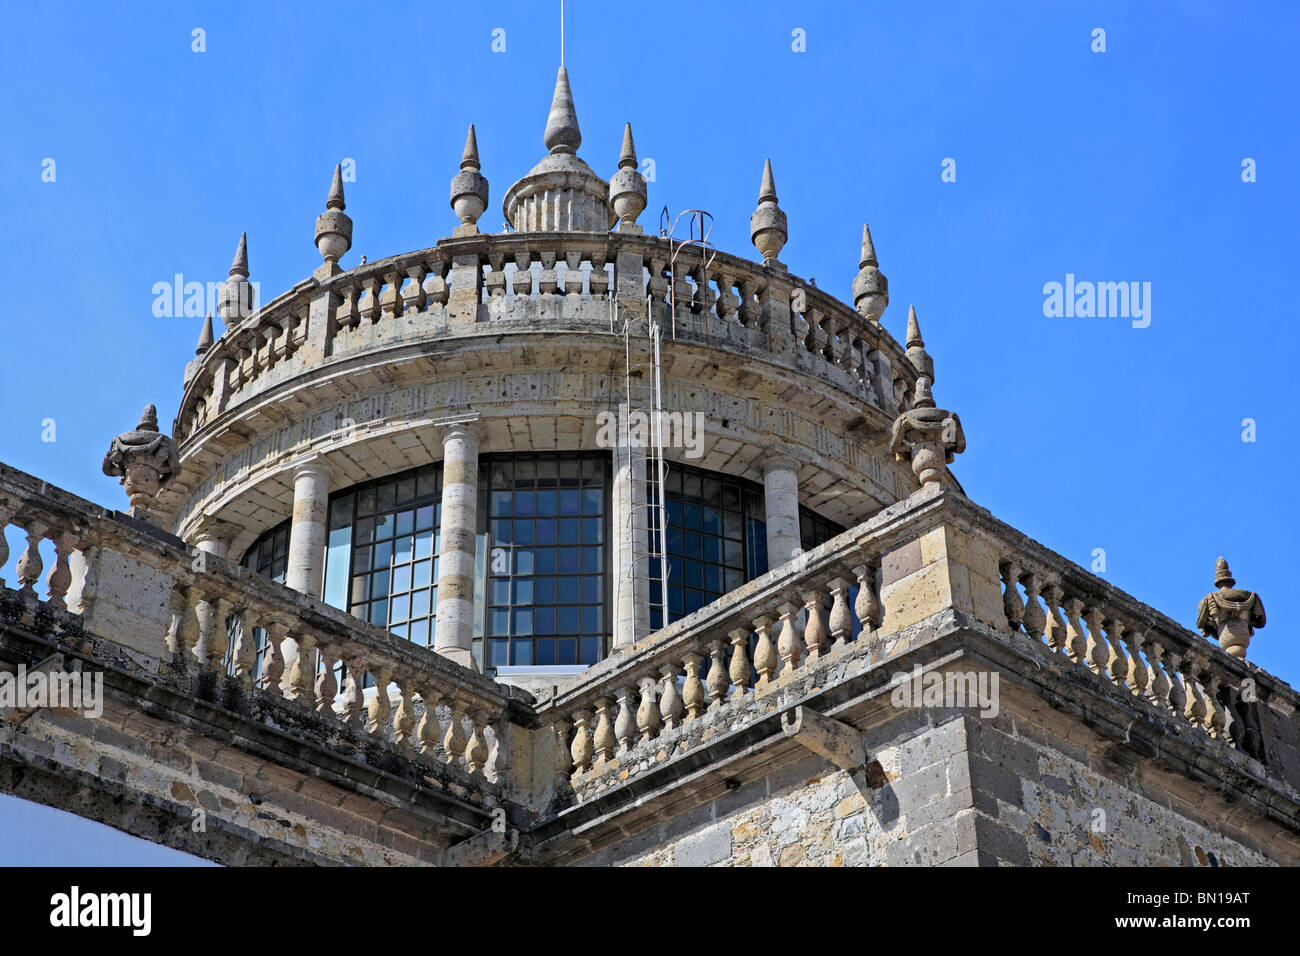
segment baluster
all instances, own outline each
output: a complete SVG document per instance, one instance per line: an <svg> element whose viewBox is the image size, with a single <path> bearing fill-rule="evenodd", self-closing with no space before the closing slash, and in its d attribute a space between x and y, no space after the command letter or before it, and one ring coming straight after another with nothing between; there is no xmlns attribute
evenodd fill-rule
<svg viewBox="0 0 1300 956"><path fill-rule="evenodd" d="M631 686L621 686L616 691L618 707L614 730L615 736L618 741L618 749L621 754L629 751L636 741L636 714L632 704L632 699L635 693L635 688Z"/></svg>
<svg viewBox="0 0 1300 956"><path fill-rule="evenodd" d="M1163 662L1164 646L1158 641L1153 639L1148 646L1147 658L1151 671L1151 680L1146 690L1145 695L1147 699L1168 709L1172 709L1170 698L1172 687L1172 683L1165 669L1167 665Z"/></svg>
<svg viewBox="0 0 1300 956"><path fill-rule="evenodd" d="M682 696L686 712L685 721L696 720L704 711L705 690L699 676L699 671L703 658L698 652L691 652L686 655L684 660L685 676Z"/></svg>
<svg viewBox="0 0 1300 956"><path fill-rule="evenodd" d="M1181 678L1181 656L1176 649L1167 649L1164 665L1170 686L1168 698L1168 704L1175 715L1184 716L1186 706L1188 702L1188 697Z"/></svg>
<svg viewBox="0 0 1300 956"><path fill-rule="evenodd" d="M557 254L553 251L539 253L542 269L539 275L539 294L544 299L554 298L558 289L558 280L555 265Z"/></svg>
<svg viewBox="0 0 1300 956"><path fill-rule="evenodd" d="M696 311L702 315L715 314L715 306L717 302L717 295L712 288L710 272L702 266L693 273L696 285L695 302Z"/></svg>
<svg viewBox="0 0 1300 956"><path fill-rule="evenodd" d="M214 633L217 629L216 609L213 602L200 594L194 602L194 611L198 626L198 637L193 653L200 663L206 666L212 666L213 654ZM217 664L221 663L218 657Z"/></svg>
<svg viewBox="0 0 1300 956"><path fill-rule="evenodd" d="M413 748L412 733L415 727L414 701L415 693L412 675L404 673L397 677L397 684L400 696L399 703L393 722L395 743L402 748Z"/></svg>
<svg viewBox="0 0 1300 956"><path fill-rule="evenodd" d="M859 590L854 609L862 629L870 633L878 630L883 622L883 608L876 590L876 567L872 564L864 564L853 568L852 572L857 579Z"/></svg>
<svg viewBox="0 0 1300 956"><path fill-rule="evenodd" d="M360 731L363 727L365 713L364 682L367 666L363 658L353 655L345 659L345 686L342 712L344 723Z"/></svg>
<svg viewBox="0 0 1300 956"><path fill-rule="evenodd" d="M661 257L651 256L649 262L649 275L647 285L647 292L652 306L650 314L652 318L658 317L661 325L666 324L665 306L668 287L668 281L665 275L667 260Z"/></svg>
<svg viewBox="0 0 1300 956"><path fill-rule="evenodd" d="M849 582L841 577L837 577L828 582L832 598L832 606L829 617L829 628L833 650L845 647L852 640L852 613L849 607Z"/></svg>
<svg viewBox="0 0 1300 956"><path fill-rule="evenodd" d="M760 690L767 687L773 680L779 663L779 659L770 632L774 622L770 617L761 616L754 619L752 623L758 639L754 654L754 666L759 675L756 688Z"/></svg>
<svg viewBox="0 0 1300 956"><path fill-rule="evenodd" d="M311 635L300 631L296 636L298 647L297 655L290 669L288 698L310 709L314 708L315 702L314 693L315 661L315 642Z"/></svg>
<svg viewBox="0 0 1300 956"><path fill-rule="evenodd" d="M575 771L579 773L584 773L591 769L594 752L593 740L590 729L591 710L584 709L573 712L572 717L576 728L570 751Z"/></svg>
<svg viewBox="0 0 1300 956"><path fill-rule="evenodd" d="M377 276L371 276L360 280L364 290L358 304L361 316L372 323L378 322L380 317L379 290L381 279Z"/></svg>
<svg viewBox="0 0 1300 956"><path fill-rule="evenodd" d="M1039 601L1039 582L1037 576L1031 572L1023 575L1020 579L1024 585L1026 597L1022 621L1022 625L1026 633L1037 642L1042 641L1047 622L1047 618Z"/></svg>
<svg viewBox="0 0 1300 956"><path fill-rule="evenodd" d="M489 753L484 770L484 775L489 782L500 783L504 781L506 768L508 763L508 753L504 730L505 724L502 714L487 717L486 727L490 732L490 740Z"/></svg>
<svg viewBox="0 0 1300 956"><path fill-rule="evenodd" d="M5 567L10 555L10 550L6 539L5 532L14 514L14 509L6 504L0 503L0 571ZM0 590L7 587L5 580L0 577Z"/></svg>
<svg viewBox="0 0 1300 956"><path fill-rule="evenodd" d="M714 710L723 702L730 686L730 680L725 663L725 649L727 642L721 639L716 639L707 644L711 662L706 677L705 683L710 700L707 709Z"/></svg>
<svg viewBox="0 0 1300 956"><path fill-rule="evenodd" d="M724 322L730 322L739 309L741 299L733 292L735 277L722 272L715 279L718 291L717 306L717 315Z"/></svg>
<svg viewBox="0 0 1300 956"><path fill-rule="evenodd" d="M234 611L238 621L238 635L233 654L234 667L233 676L246 689L251 689L253 685L252 674L256 661L256 644L255 629L251 623L247 608L241 607Z"/></svg>
<svg viewBox="0 0 1300 956"><path fill-rule="evenodd" d="M732 649L728 674L733 690L733 696L743 697L750 684L751 667L748 652L749 630L744 628L735 628L728 633Z"/></svg>
<svg viewBox="0 0 1300 956"><path fill-rule="evenodd" d="M430 273L426 276L423 285L429 304L441 307L446 305L449 297L449 290L445 275L448 269L449 263L441 258L431 263Z"/></svg>
<svg viewBox="0 0 1300 956"><path fill-rule="evenodd" d="M72 577L69 562L69 555L74 550L73 543L74 539L72 533L64 532L53 537L55 559L46 581L48 601L67 609L66 594L71 585Z"/></svg>
<svg viewBox="0 0 1300 956"><path fill-rule="evenodd" d="M1130 628L1125 631L1123 637L1128 679L1127 683L1132 692L1137 696L1145 698L1149 696L1150 675L1141 655L1143 647L1144 634L1140 629Z"/></svg>
<svg viewBox="0 0 1300 956"><path fill-rule="evenodd" d="M284 691L281 684L285 669L282 644L290 628L289 622L273 618L265 627L267 643L263 658L260 682L261 689L277 697L284 697Z"/></svg>
<svg viewBox="0 0 1300 956"><path fill-rule="evenodd" d="M1209 734L1216 739L1227 739L1226 729L1229 721L1229 713L1220 698L1222 687L1222 676L1211 667L1201 672L1201 678L1208 678L1204 685L1207 710L1207 721Z"/></svg>
<svg viewBox="0 0 1300 956"><path fill-rule="evenodd" d="M803 653L802 643L796 631L795 619L798 609L793 603L784 603L779 606L780 626L777 649L782 662L781 672L783 675L798 667Z"/></svg>
<svg viewBox="0 0 1300 956"><path fill-rule="evenodd" d="M590 296L595 299L607 299L610 282L609 274L606 270L606 254L602 251L597 251L589 255L592 267L588 277L588 283Z"/></svg>
<svg viewBox="0 0 1300 956"><path fill-rule="evenodd" d="M420 752L431 757L435 754L441 731L440 725L436 713L438 702L436 691L431 685L425 684L419 690L423 708L423 712L416 731Z"/></svg>
<svg viewBox="0 0 1300 956"><path fill-rule="evenodd" d="M39 544L43 538L44 526L38 523L33 523L27 528L26 546L16 565L17 578L20 585L19 593L27 603L33 603L39 601L34 586L39 579L44 564L39 552Z"/></svg>
<svg viewBox="0 0 1300 956"><path fill-rule="evenodd" d="M188 603L185 589L175 585L169 594L170 612L169 624L165 639L167 649L174 655L189 650L185 645L183 635L183 627ZM0 581L1 587L4 581Z"/></svg>
<svg viewBox="0 0 1300 956"><path fill-rule="evenodd" d="M1065 650L1068 657L1078 663L1086 663L1087 641L1078 616L1083 608L1083 600L1076 598L1068 598L1062 606L1065 614L1067 628Z"/></svg>
<svg viewBox="0 0 1300 956"><path fill-rule="evenodd" d="M487 722L487 714L481 710L474 710L470 716L471 732L466 744L465 754L466 768L470 774L478 774L485 768L488 752L484 732Z"/></svg>
<svg viewBox="0 0 1300 956"><path fill-rule="evenodd" d="M1021 630L1026 608L1021 599L1016 586L1019 579L1020 570L1016 562L1011 560L1000 563L1000 569L1004 586L1003 603L1004 613L1010 628L1013 633Z"/></svg>
<svg viewBox="0 0 1300 956"><path fill-rule="evenodd" d="M504 270L505 254L494 250L488 253L489 270L484 281L485 294L488 300L497 299L504 301L506 289L506 279Z"/></svg>
<svg viewBox="0 0 1300 956"><path fill-rule="evenodd" d="M1100 675L1104 675L1110 660L1111 649L1109 643L1102 634L1102 626L1103 614L1099 607L1089 605L1086 609L1082 620L1086 623L1088 632L1085 644L1085 662L1091 671Z"/></svg>
<svg viewBox="0 0 1300 956"><path fill-rule="evenodd" d="M828 650L829 634L825 617L825 610L823 606L823 596L819 591L809 590L801 594L806 612L806 622L804 630L804 643L807 650L807 660L809 664L825 656Z"/></svg>
<svg viewBox="0 0 1300 956"><path fill-rule="evenodd" d="M564 253L566 268L564 282L564 288L567 300L571 303L575 304L581 301L581 296L583 284L583 275L580 267L582 258L580 251L569 250Z"/></svg>
<svg viewBox="0 0 1300 956"><path fill-rule="evenodd" d="M316 713L333 716L335 699L338 689L335 667L339 659L338 652L330 642L321 641L318 646L321 663L318 670L315 683L316 705Z"/></svg>
<svg viewBox="0 0 1300 956"><path fill-rule="evenodd" d="M570 722L561 718L552 724L552 731L555 748L554 771L554 777L557 784L561 783L569 777L574 767L574 759L571 753L569 742Z"/></svg>
<svg viewBox="0 0 1300 956"><path fill-rule="evenodd" d="M614 732L610 711L613 700L607 696L596 699L596 708L597 716L593 743L598 764L612 760L614 756L617 743L617 739Z"/></svg>
<svg viewBox="0 0 1300 956"><path fill-rule="evenodd" d="M660 698L659 710L663 728L667 730L672 730L679 726L684 713L684 706L676 684L679 667L671 662L664 665L661 670L661 678L663 682L663 689Z"/></svg>
<svg viewBox="0 0 1300 956"><path fill-rule="evenodd" d="M515 297L526 299L531 297L533 282L533 278L530 266L531 262L531 254L525 250L515 254L516 271L512 277L511 282L512 291Z"/></svg>
<svg viewBox="0 0 1300 956"><path fill-rule="evenodd" d="M453 694L447 701L449 713L449 723L443 738L443 745L444 755L449 765L457 766L465 750L467 740L464 731L465 704Z"/></svg>
<svg viewBox="0 0 1300 956"><path fill-rule="evenodd" d="M1186 699L1183 714L1195 726L1205 727L1208 710L1207 703L1195 676L1201 667L1201 656L1195 652L1189 652L1185 657L1181 671Z"/></svg>
<svg viewBox="0 0 1300 956"><path fill-rule="evenodd" d="M748 327L758 324L761 319L761 310L757 300L758 293L763 288L763 284L752 278L745 278L739 284L741 294L738 312L739 321L743 326Z"/></svg>
<svg viewBox="0 0 1300 956"><path fill-rule="evenodd" d="M1105 622L1106 639L1109 645L1109 658L1106 672L1111 680L1122 687L1126 686L1126 678L1130 673L1128 659L1122 642L1125 626L1122 621L1111 616Z"/></svg>
<svg viewBox="0 0 1300 956"><path fill-rule="evenodd" d="M391 719L391 701L389 696L388 687L392 677L392 667L382 664L372 668L371 672L375 682L374 693L369 704L368 713L369 720L367 729L371 734L386 738Z"/></svg>
<svg viewBox="0 0 1300 956"><path fill-rule="evenodd" d="M638 683L640 691L640 702L636 714L636 726L642 742L652 739L657 736L660 724L660 710L656 703L656 682L653 676L645 676L640 679Z"/></svg>
<svg viewBox="0 0 1300 956"><path fill-rule="evenodd" d="M1063 596L1063 590L1055 583L1049 583L1042 593L1047 609L1047 623L1045 635L1048 646L1054 651L1066 654L1067 629L1061 613L1061 603Z"/></svg>

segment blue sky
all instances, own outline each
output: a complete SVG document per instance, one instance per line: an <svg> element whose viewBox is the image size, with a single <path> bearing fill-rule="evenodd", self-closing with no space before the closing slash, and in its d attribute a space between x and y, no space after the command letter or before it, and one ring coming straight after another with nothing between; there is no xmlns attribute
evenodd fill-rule
<svg viewBox="0 0 1300 956"><path fill-rule="evenodd" d="M616 170L623 122L631 121L640 157L656 161L644 225L653 226L663 205L712 211L718 248L754 258L747 228L767 156L791 233L781 257L794 272L849 300L862 222L869 221L893 300L882 322L900 339L913 302L937 370L936 399L961 414L970 446L954 467L970 496L1012 525L1086 567L1105 548L1107 580L1190 626L1222 553L1242 586L1261 592L1270 620L1251 645L1249 658L1294 684L1300 679L1291 547L1298 509L1290 487L1297 462L1294 305L1297 133L1294 60L1300 5L1285 3L609 3L569 0L566 55L584 140L579 154L604 177ZM223 3L6 5L0 57L7 93L0 105L8 146L0 151L0 227L8 236L0 277L7 289L0 459L104 505L125 508L122 490L98 470L110 437L133 426L147 401L171 422L201 320L153 317L154 283L173 279L222 282L242 230L265 301L302 279L320 262L312 237L336 161L355 159L357 180L346 187L356 240L343 265L431 245L455 226L446 191L473 121L492 198L479 227L499 231L503 192L544 154L542 135L559 55L558 2L358 4ZM0 797L0 862L170 863L182 856L53 811ZM1044 285L1076 280L1151 282L1151 322L1044 316ZM1257 182L1242 182L1243 159L1257 163ZM206 52L192 52L194 28L206 30ZM943 160L955 159L956 182L941 181ZM490 49L496 27L505 27L505 53ZM1106 52L1092 52L1094 28L1105 29ZM55 160L55 182L42 182L44 159ZM55 419L55 442L42 441L44 419ZM1242 441L1245 418L1255 420L1256 441ZM794 30L804 30L806 52L792 50Z"/></svg>

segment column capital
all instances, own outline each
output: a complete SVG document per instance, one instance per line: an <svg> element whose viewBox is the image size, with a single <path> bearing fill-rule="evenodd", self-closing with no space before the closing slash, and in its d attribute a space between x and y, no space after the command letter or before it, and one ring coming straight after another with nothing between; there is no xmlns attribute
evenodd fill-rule
<svg viewBox="0 0 1300 956"><path fill-rule="evenodd" d="M192 532L193 543L202 549L211 551L225 557L229 548L241 529L238 525L209 515L203 515Z"/></svg>
<svg viewBox="0 0 1300 956"><path fill-rule="evenodd" d="M769 447L764 454L762 464L762 471L765 476L770 473L781 471L797 473L802 464L799 460L775 447Z"/></svg>
<svg viewBox="0 0 1300 956"><path fill-rule="evenodd" d="M329 481L333 475L333 469L323 454L313 453L293 465L292 474L295 480L300 476L313 474L318 475Z"/></svg>
<svg viewBox="0 0 1300 956"><path fill-rule="evenodd" d="M444 444L450 441L470 435L480 447L487 439L486 427L478 413L456 415L437 420L433 423L435 428L439 429L441 438Z"/></svg>

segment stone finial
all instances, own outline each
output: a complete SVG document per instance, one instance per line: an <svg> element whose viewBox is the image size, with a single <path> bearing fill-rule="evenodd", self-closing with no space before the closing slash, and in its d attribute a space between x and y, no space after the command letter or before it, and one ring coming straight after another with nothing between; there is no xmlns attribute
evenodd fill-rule
<svg viewBox="0 0 1300 956"><path fill-rule="evenodd" d="M751 217L751 240L764 258L764 265L769 265L775 262L788 237L787 216L779 207L775 188L770 159L765 164L758 205Z"/></svg>
<svg viewBox="0 0 1300 956"><path fill-rule="evenodd" d="M914 305L909 305L909 312L906 337L907 356L919 375L928 379L929 384L933 384L935 377L933 359L925 349Z"/></svg>
<svg viewBox="0 0 1300 956"><path fill-rule="evenodd" d="M1265 626L1266 620L1262 601L1256 593L1237 588L1225 557L1218 557L1216 564L1215 586L1219 589L1204 596L1198 606L1197 627L1205 637L1218 639L1221 648L1227 653L1243 660L1254 631Z"/></svg>
<svg viewBox="0 0 1300 956"><path fill-rule="evenodd" d="M890 448L898 462L910 461L914 473L922 485L939 481L946 465L952 463L956 454L962 453L967 445L958 414L937 407L931 389L934 380L933 361L925 349L914 307L909 308L906 342L908 359L918 372L911 408L901 413L893 423Z"/></svg>
<svg viewBox="0 0 1300 956"><path fill-rule="evenodd" d="M329 266L335 266L339 260L352 246L353 226L352 219L344 212L345 202L341 168L341 164L336 164L327 203L327 211L318 216L316 221L315 242L319 252Z"/></svg>
<svg viewBox="0 0 1300 956"><path fill-rule="evenodd" d="M229 271L229 277L221 288L218 301L218 313L228 329L233 328L242 319L251 315L254 307L252 285L248 282L249 270L246 233L241 233L235 256Z"/></svg>
<svg viewBox="0 0 1300 956"><path fill-rule="evenodd" d="M147 519L156 494L180 469L178 448L172 438L159 432L156 407L150 403L145 408L137 427L114 438L104 459L102 469L109 477L119 477L128 495L133 516Z"/></svg>
<svg viewBox="0 0 1300 956"><path fill-rule="evenodd" d="M458 218L465 232L477 232L476 222L486 208L489 197L489 182L482 174L477 145L475 126L470 124L460 165L460 172L453 177L450 184L450 205Z"/></svg>
<svg viewBox="0 0 1300 956"><path fill-rule="evenodd" d="M558 71L555 88L544 134L544 144L551 153L566 153L575 154L582 141L566 68L562 65Z"/></svg>
<svg viewBox="0 0 1300 956"><path fill-rule="evenodd" d="M630 123L625 125L618 170L609 182L609 204L619 218L621 230L634 225L636 219L647 204L647 184L644 176L640 173Z"/></svg>
<svg viewBox="0 0 1300 956"><path fill-rule="evenodd" d="M196 356L200 356L204 354L213 346L214 342L213 326L211 313L208 313L205 318L195 352Z"/></svg>
<svg viewBox="0 0 1300 956"><path fill-rule="evenodd" d="M869 320L878 324L889 301L887 277L879 270L875 251L868 225L864 222L859 267L859 272L853 283L853 294L854 304L857 311Z"/></svg>

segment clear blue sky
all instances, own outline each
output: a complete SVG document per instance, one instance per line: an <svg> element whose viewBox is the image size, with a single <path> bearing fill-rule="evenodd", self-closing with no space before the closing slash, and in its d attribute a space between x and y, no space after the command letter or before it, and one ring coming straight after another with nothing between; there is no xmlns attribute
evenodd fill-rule
<svg viewBox="0 0 1300 956"><path fill-rule="evenodd" d="M862 221L869 220L893 299L883 323L901 339L911 301L937 365L936 399L962 414L970 446L955 468L970 496L1016 527L1084 566L1104 547L1107 580L1190 626L1222 553L1242 586L1260 591L1270 616L1249 657L1294 684L1300 679L1294 575L1296 370L1296 52L1300 4L1288 3L608 3L568 2L567 56L584 142L579 154L605 177L615 172L624 121L657 170L643 224L655 225L660 207L710 209L720 249L753 257L747 226L767 156L791 230L782 261L842 298L850 298ZM479 226L499 230L503 192L544 154L542 135L559 54L558 2L361 4L222 3L6 5L0 45L6 149L0 151L0 279L7 290L0 459L107 506L125 507L122 490L98 470L110 437L133 426L147 401L171 422L201 320L153 317L156 281L223 281L241 231L248 230L252 276L268 301L319 265L312 234L336 161L354 158L358 180L346 186L356 241L343 265L431 245L456 224L446 200L469 122L475 123L492 201ZM171 862L178 854L6 798L0 800L0 862ZM1142 330L1119 318L1046 318L1043 286L1070 273L1081 280L1151 282L1151 324ZM206 53L191 52L193 28L206 30ZM1256 160L1258 182L1241 181L1244 158ZM941 182L943 159L956 160L957 182ZM1256 420L1257 441L1242 442L1243 418ZM505 27L505 53L491 51L495 27ZM56 182L42 182L43 159L55 159ZM56 442L41 441L45 418L56 420ZM1097 27L1106 30L1106 53L1091 52ZM794 29L806 31L806 52L792 51Z"/></svg>

